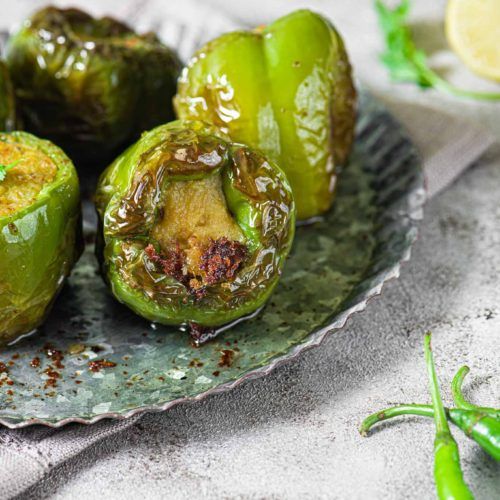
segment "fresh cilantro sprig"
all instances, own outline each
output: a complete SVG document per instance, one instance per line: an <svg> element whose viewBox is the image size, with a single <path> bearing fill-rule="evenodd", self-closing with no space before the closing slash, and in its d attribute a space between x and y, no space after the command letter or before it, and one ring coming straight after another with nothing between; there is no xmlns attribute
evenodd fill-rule
<svg viewBox="0 0 500 500"><path fill-rule="evenodd" d="M480 92L458 88L443 79L428 66L426 54L415 46L407 21L410 8L410 0L402 0L396 8L391 9L381 0L375 0L375 6L379 22L385 41L385 49L380 58L388 69L392 80L395 81L416 83L423 88L431 87L455 96L485 100L500 100L500 93Z"/></svg>
<svg viewBox="0 0 500 500"><path fill-rule="evenodd" d="M4 165L0 164L0 182L2 182L5 178L7 174L7 171L16 166L20 161L21 160L18 160L8 165Z"/></svg>

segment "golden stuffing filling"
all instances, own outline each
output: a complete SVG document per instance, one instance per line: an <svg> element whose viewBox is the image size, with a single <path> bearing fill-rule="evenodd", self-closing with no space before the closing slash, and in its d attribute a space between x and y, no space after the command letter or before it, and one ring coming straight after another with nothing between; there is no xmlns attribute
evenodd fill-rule
<svg viewBox="0 0 500 500"><path fill-rule="evenodd" d="M161 258L149 246L148 255L162 266L166 274L170 274L180 281L186 281L186 285L193 290L206 285L231 279L246 257L245 238L240 228L234 220L228 209L222 189L221 175L213 175L199 180L174 182L165 187L163 209L158 221L150 234L160 245L162 254Z"/></svg>
<svg viewBox="0 0 500 500"><path fill-rule="evenodd" d="M0 141L0 165L6 166L16 164L7 170L5 178L0 183L0 217L12 214L32 204L44 186L54 180L57 172L57 166L48 156L39 150L19 143L9 143Z"/></svg>

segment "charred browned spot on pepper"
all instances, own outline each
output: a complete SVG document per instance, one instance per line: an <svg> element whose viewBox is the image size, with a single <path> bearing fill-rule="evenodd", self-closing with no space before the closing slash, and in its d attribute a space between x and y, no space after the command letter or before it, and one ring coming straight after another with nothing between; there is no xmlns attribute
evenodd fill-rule
<svg viewBox="0 0 500 500"><path fill-rule="evenodd" d="M145 252L150 261L155 264L158 270L162 273L173 278L186 287L187 290L198 299L202 298L205 294L205 290L201 281L192 274L187 271L186 262L186 256L177 243L173 250L169 250L164 254L158 252L151 243L145 248Z"/></svg>
<svg viewBox="0 0 500 500"><path fill-rule="evenodd" d="M212 285L229 281L233 279L247 256L247 249L245 244L223 237L216 240L212 239L207 247L199 252L201 256L196 267L196 275L187 265L186 254L177 243L174 248L164 253L159 253L151 243L145 248L145 252L150 261L154 263L160 271L182 283L194 298L201 299L206 293L206 287Z"/></svg>
<svg viewBox="0 0 500 500"><path fill-rule="evenodd" d="M159 254L151 243L145 248L145 252L149 259L160 268L163 273L174 278L175 279L180 282L185 282L185 276L184 272L185 258L184 254L178 245L172 250L169 251L165 254Z"/></svg>
<svg viewBox="0 0 500 500"><path fill-rule="evenodd" d="M212 240L209 246L202 256L200 268L205 272L204 280L207 285L219 283L233 279L239 269L247 256L247 247L238 241L231 241L224 237L215 240Z"/></svg>

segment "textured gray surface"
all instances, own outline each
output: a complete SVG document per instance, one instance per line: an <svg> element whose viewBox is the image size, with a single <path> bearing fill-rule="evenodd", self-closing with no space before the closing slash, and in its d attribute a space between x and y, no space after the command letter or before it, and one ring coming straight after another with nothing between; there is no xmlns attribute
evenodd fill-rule
<svg viewBox="0 0 500 500"><path fill-rule="evenodd" d="M422 349L422 334L428 327L434 330L435 355L447 402L451 401L448 386L455 369L466 361L473 369L465 388L475 401L499 406L500 384L500 209L497 196L500 183L500 153L498 149L428 205L420 239L400 279L387 287L382 297L374 301L365 313L353 318L347 328L328 339L322 347L304 354L297 362L282 367L265 379L252 381L227 394L214 396L201 403L181 406L165 414L148 415L123 433L101 442L55 470L24 498L183 498L196 497L217 498L434 498L431 457L433 435L432 422L409 418L404 422L388 424L367 438L359 437L355 428L367 413L399 401L428 401ZM434 93L422 93L407 86L389 87L384 71L374 62L379 46L370 0L356 1L356 16L352 12L353 1L268 1L232 2L215 0L251 22L264 20L298 5L311 5L332 15L344 32L360 78L398 110L401 101L410 101L475 119L500 134L499 106L452 100ZM498 498L500 487L500 468L470 441L455 433L459 440L465 476L478 499ZM440 17L444 1L418 0L414 19L420 40L429 51L443 46ZM460 67L449 53L439 56L449 77L472 87L481 83ZM1 0L2 4L17 5L24 3Z"/></svg>

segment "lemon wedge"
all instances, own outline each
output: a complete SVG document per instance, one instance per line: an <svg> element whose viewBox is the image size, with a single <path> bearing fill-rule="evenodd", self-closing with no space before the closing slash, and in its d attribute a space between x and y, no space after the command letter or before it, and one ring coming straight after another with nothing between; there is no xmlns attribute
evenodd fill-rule
<svg viewBox="0 0 500 500"><path fill-rule="evenodd" d="M500 82L500 0L448 0L445 24L446 35L450 46L470 69L480 76Z"/></svg>

